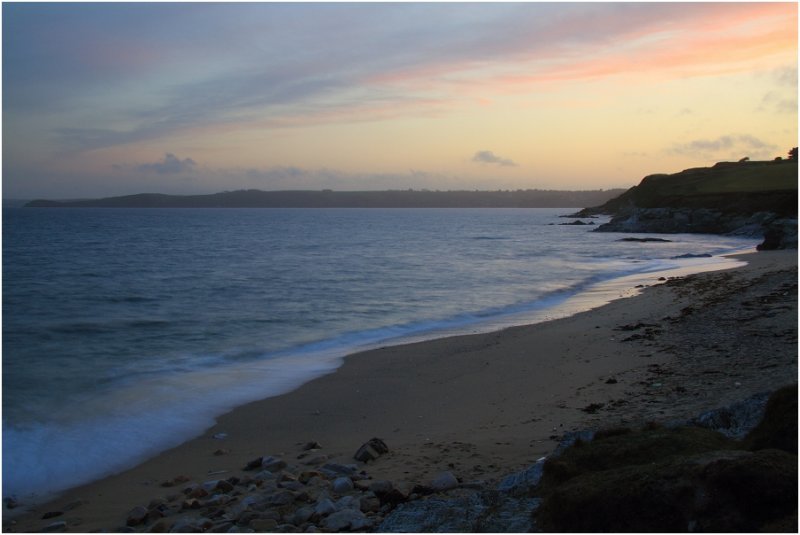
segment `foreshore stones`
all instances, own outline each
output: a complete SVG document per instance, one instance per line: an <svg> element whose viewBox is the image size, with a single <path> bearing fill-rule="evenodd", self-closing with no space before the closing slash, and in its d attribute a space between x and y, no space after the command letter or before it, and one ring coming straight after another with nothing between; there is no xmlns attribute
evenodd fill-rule
<svg viewBox="0 0 800 535"><path fill-rule="evenodd" d="M458 478L451 472L440 473L429 486L402 481L374 480L357 464L345 464L327 461L311 469L302 462L302 453L318 453L319 443L304 444L295 466L278 456L261 456L243 466L244 473L224 479L211 479L195 482L184 476L178 476L161 484L164 488L184 484L177 492L153 499L146 505L139 505L130 510L123 524L115 528L117 532L306 532L373 531L396 505L423 498L435 492L459 488ZM373 439L362 447L371 460L389 450L381 439ZM68 525L65 521L46 528L51 531L65 531Z"/></svg>

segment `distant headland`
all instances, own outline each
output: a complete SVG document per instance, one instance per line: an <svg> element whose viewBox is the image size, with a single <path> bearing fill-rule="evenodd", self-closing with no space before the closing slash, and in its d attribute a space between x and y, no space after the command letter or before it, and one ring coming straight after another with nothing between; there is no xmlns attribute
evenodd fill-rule
<svg viewBox="0 0 800 535"><path fill-rule="evenodd" d="M625 189L577 191L528 189L524 190L472 191L391 190L385 191L340 191L326 190L266 191L250 189L203 195L172 195L149 193L85 200L64 201L36 200L26 203L26 207L170 208L556 208L589 206L601 204L621 194Z"/></svg>

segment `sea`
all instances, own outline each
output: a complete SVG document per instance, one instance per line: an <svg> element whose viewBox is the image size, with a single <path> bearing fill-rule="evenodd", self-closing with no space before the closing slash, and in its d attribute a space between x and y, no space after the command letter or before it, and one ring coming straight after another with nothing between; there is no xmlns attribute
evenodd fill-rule
<svg viewBox="0 0 800 535"><path fill-rule="evenodd" d="M562 225L576 208L548 209L190 209L10 208L3 210L2 420L3 494L25 502L44 500L63 490L118 472L203 433L220 415L248 402L285 393L311 380L336 371L347 354L366 349L445 336L488 331L567 316L637 292L634 287L657 283L657 277L733 267L741 262L720 256L754 249L757 239L704 235L659 235L666 242L626 242L619 238L648 236L591 232L592 225Z"/></svg>

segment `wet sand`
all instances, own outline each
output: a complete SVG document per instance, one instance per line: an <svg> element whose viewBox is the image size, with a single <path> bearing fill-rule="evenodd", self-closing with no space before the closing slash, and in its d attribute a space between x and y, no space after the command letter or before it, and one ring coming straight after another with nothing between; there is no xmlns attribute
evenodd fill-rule
<svg viewBox="0 0 800 535"><path fill-rule="evenodd" d="M195 481L240 475L247 462L264 454L296 459L305 443L316 440L329 460L349 464L360 445L375 436L383 439L391 450L366 466L371 477L422 484L447 469L464 481L495 481L507 474L526 467L553 449L564 432L583 428L680 419L797 381L797 251L775 251L740 256L749 263L745 267L661 281L654 278L642 294L567 318L485 334L459 336L368 351L347 357L341 368L290 393L243 406L218 419L217 424L201 436L125 472L68 491L59 498L18 516L4 509L5 531L39 531L54 520L41 519L47 511L65 511L57 520L65 520L70 531L117 530L132 508L171 492L160 484L181 475Z"/></svg>

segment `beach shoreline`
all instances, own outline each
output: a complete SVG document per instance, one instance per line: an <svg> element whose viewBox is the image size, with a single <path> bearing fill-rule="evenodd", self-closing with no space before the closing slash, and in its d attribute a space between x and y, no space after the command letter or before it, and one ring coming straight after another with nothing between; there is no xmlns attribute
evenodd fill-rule
<svg viewBox="0 0 800 535"><path fill-rule="evenodd" d="M351 464L356 449L372 437L382 437L390 451L366 467L371 477L422 484L447 469L464 481L493 481L528 466L552 450L563 433L583 428L685 418L794 381L797 375L797 251L777 251L739 256L749 263L743 267L678 278L650 286L639 295L564 318L487 333L462 335L369 350L346 357L340 368L289 393L244 405L219 418L204 434L120 474L66 491L59 498L18 515L4 508L5 531L39 531L52 521L41 519L49 511L61 511L69 531L114 530L124 524L128 511L170 491L161 484L180 476L196 482L237 475L251 459L270 454L295 462L305 443L318 442L327 460ZM736 333L736 318L754 326L743 330L759 339L766 331L782 345L772 362L746 365L753 355L738 357L736 370L725 369L724 352L746 346ZM772 308L768 317L741 306L730 308L737 301ZM716 309L729 303L730 319ZM697 340L709 338L709 348L698 348ZM702 330L713 327L713 337ZM758 300L775 294L775 299Z"/></svg>

